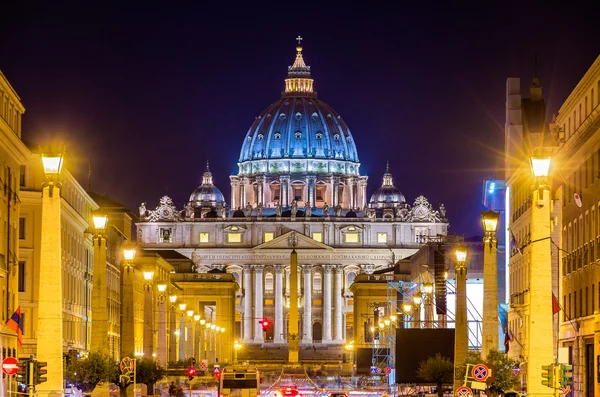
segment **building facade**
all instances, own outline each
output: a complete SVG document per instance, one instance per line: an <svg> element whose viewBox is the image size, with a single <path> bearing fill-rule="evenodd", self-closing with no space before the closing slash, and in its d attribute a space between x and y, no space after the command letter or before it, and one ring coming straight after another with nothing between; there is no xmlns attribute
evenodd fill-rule
<svg viewBox="0 0 600 397"><path fill-rule="evenodd" d="M591 66L560 108L555 120L555 127L560 135L560 148L555 156L561 171L560 190L562 197L560 232L561 236L561 287L560 300L563 311L556 316L560 318L560 346L566 349L564 359L573 365L574 396L587 396L600 395L600 389L596 374L599 369L596 357L600 351L600 271L598 266L600 258L600 140L600 56Z"/></svg>
<svg viewBox="0 0 600 397"><path fill-rule="evenodd" d="M351 286L356 276L392 267L398 261L416 252L423 236L447 235L448 223L443 203L436 210L424 196L417 197L411 205L394 185L391 173L387 169L381 185L369 199L367 195L367 176L360 175L358 153L353 137L339 114L317 98L309 68L303 61L302 47L297 47L295 63L290 66L281 99L262 112L243 139L239 162L239 173L231 177L231 206L227 205L221 192L214 184L208 166L201 184L193 193L184 208L176 208L171 197L163 196L154 210L148 210L144 202L140 207L140 221L136 224L138 244L144 249L161 252L174 251L189 261L189 267L177 267L172 279L186 298L186 306L207 322L215 321L224 328L225 340L242 339L247 346L265 346L270 350L285 349L288 339L288 314L290 305L298 304L300 311L300 340L303 345L326 345L340 348L356 335ZM205 281L217 277L234 280L241 290L235 292L235 306L231 307L229 301L217 304L194 286L193 280ZM298 254L298 302L290 302L290 253L293 248ZM259 321L268 318L274 325L264 333ZM181 323L179 330L180 339L186 327ZM179 282L176 278L185 278L186 286ZM231 360L231 354L221 359Z"/></svg>
<svg viewBox="0 0 600 397"><path fill-rule="evenodd" d="M19 241L22 236L19 217L21 201L20 192L22 184L23 168L29 158L29 151L22 140L21 119L25 111L19 97L2 72L0 71L0 195L0 204L2 208L0 212L0 288L2 292L0 305L1 319L3 327L0 333L1 359L8 357L17 357L18 342L16 333L5 325L19 306L19 292L23 287L23 279L19 268L23 266L19 250ZM0 377L0 393L5 394L6 387L5 377Z"/></svg>

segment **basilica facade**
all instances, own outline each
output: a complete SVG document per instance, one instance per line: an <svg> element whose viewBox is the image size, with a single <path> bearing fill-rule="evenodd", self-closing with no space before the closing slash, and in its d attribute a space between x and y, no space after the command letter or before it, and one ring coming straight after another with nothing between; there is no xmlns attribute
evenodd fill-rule
<svg viewBox="0 0 600 397"><path fill-rule="evenodd" d="M303 344L340 345L360 334L353 326L353 295L350 288L356 276L390 269L400 260L413 254L419 249L422 236L447 235L448 223L443 203L435 207L422 195L409 202L394 184L389 168L383 176L381 184L369 197L367 191L367 176L361 175L358 151L351 133L341 116L328 105L317 98L310 71L303 58L302 47L298 46L294 63L290 66L281 98L261 113L242 139L238 174L230 177L231 196L228 204L224 195L215 185L208 164L201 185L193 192L184 208L176 208L171 197L164 196L153 210L140 205L140 219L136 226L138 243L145 251L174 251L189 260L190 266L175 267L176 273L189 273L179 295L186 304L208 322L223 324L226 340L238 338L248 344L260 344L268 348L287 343L288 338L287 314L291 305L298 305L300 316L300 339ZM219 307L216 298L205 295L193 282L221 278L234 280L238 287L233 300ZM290 302L290 254L293 248L298 254L298 302ZM273 325L265 334L259 320L268 318ZM175 284L183 276L171 277Z"/></svg>

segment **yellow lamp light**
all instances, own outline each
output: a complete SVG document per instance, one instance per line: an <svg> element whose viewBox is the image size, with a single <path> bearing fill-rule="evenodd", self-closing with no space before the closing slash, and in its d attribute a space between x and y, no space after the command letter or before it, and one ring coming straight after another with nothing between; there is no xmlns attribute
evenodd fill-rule
<svg viewBox="0 0 600 397"><path fill-rule="evenodd" d="M212 325L211 323L205 323L206 328L210 329Z"/></svg>
<svg viewBox="0 0 600 397"><path fill-rule="evenodd" d="M410 313L412 310L412 304L410 303L404 303L402 307L404 312L406 313Z"/></svg>
<svg viewBox="0 0 600 397"><path fill-rule="evenodd" d="M455 249L455 253L457 262L461 265L465 264L467 256L467 247L463 245L458 245Z"/></svg>
<svg viewBox="0 0 600 397"><path fill-rule="evenodd" d="M388 326L390 325L391 321L389 319L385 319L384 322L385 325Z"/></svg>
<svg viewBox="0 0 600 397"><path fill-rule="evenodd" d="M225 333L225 328L223 327L221 327L220 331L221 333Z"/></svg>
<svg viewBox="0 0 600 397"><path fill-rule="evenodd" d="M425 282L422 287L423 291L427 294L431 294L433 291L433 283L429 282Z"/></svg>
<svg viewBox="0 0 600 397"><path fill-rule="evenodd" d="M54 153L50 154L41 154L44 172L47 176L56 176L60 174L62 168L64 157L63 153Z"/></svg>
<svg viewBox="0 0 600 397"><path fill-rule="evenodd" d="M393 315L391 315L390 318L391 321L395 322L397 320L397 316Z"/></svg>
<svg viewBox="0 0 600 397"><path fill-rule="evenodd" d="M551 157L530 157L530 163L532 172L535 177L544 177L548 176L551 162Z"/></svg>
<svg viewBox="0 0 600 397"><path fill-rule="evenodd" d="M206 320L205 319L201 319L200 322L201 325L205 325L206 324Z"/></svg>
<svg viewBox="0 0 600 397"><path fill-rule="evenodd" d="M417 294L413 296L413 303L418 306L419 305L422 303L422 296L419 294Z"/></svg>
<svg viewBox="0 0 600 397"><path fill-rule="evenodd" d="M175 303L177 300L177 296L175 295L171 295L170 294L169 299L171 303Z"/></svg>
<svg viewBox="0 0 600 397"><path fill-rule="evenodd" d="M159 283L157 286L158 290L160 293L164 293L165 292L167 288L167 284L163 283Z"/></svg>
<svg viewBox="0 0 600 397"><path fill-rule="evenodd" d="M180 311L185 311L185 310L187 306L187 304L185 303L180 303L179 306Z"/></svg>
<svg viewBox="0 0 600 397"><path fill-rule="evenodd" d="M152 270L146 270L148 271L143 271L143 276L146 281L150 281L152 280L154 275L154 271Z"/></svg>
<svg viewBox="0 0 600 397"><path fill-rule="evenodd" d="M484 212L482 210L481 214L482 222L484 231L486 235L494 235L496 234L499 218L500 213L492 210Z"/></svg>
<svg viewBox="0 0 600 397"><path fill-rule="evenodd" d="M93 224L96 231L101 232L105 230L107 225L108 217L106 214L98 213L96 213L92 215Z"/></svg>
<svg viewBox="0 0 600 397"><path fill-rule="evenodd" d="M124 245L123 250L123 254L126 261L133 261L135 257L136 253L136 249L135 245L129 242Z"/></svg>
<svg viewBox="0 0 600 397"><path fill-rule="evenodd" d="M194 314L194 310L190 309L188 310L187 311L187 315L188 317L192 317Z"/></svg>
<svg viewBox="0 0 600 397"><path fill-rule="evenodd" d="M194 316L194 320L197 321L199 321L201 316L199 314L195 314Z"/></svg>

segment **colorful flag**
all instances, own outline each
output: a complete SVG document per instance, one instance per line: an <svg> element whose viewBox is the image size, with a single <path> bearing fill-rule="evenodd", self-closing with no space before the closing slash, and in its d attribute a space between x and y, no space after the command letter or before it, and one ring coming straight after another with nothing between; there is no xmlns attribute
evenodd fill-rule
<svg viewBox="0 0 600 397"><path fill-rule="evenodd" d="M561 310L560 304L559 304L558 300L554 294L553 292L552 294L552 307L553 315L557 313Z"/></svg>
<svg viewBox="0 0 600 397"><path fill-rule="evenodd" d="M519 248L519 246L515 236L511 228L508 228L509 232L510 230L511 238L511 245L514 249L515 247L519 253L520 254L522 255L523 253L520 246Z"/></svg>
<svg viewBox="0 0 600 397"><path fill-rule="evenodd" d="M22 329L21 318L20 305L13 314L6 324L9 328L10 328L17 334L18 348L22 348Z"/></svg>
<svg viewBox="0 0 600 397"><path fill-rule="evenodd" d="M510 346L509 344L513 339L508 328L509 327L505 328L505 335L504 342L505 352L508 353L509 351Z"/></svg>

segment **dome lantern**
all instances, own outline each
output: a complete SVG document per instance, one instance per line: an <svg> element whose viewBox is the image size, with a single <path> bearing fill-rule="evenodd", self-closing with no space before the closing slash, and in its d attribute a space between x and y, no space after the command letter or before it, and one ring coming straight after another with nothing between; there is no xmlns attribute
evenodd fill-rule
<svg viewBox="0 0 600 397"><path fill-rule="evenodd" d="M296 48L297 53L293 65L288 67L288 77L285 81L285 91L282 95L287 96L301 95L304 96L315 94L313 90L313 80L310 76L310 66L307 66L303 58L302 51L302 47L300 44L302 37L298 36L298 44Z"/></svg>

